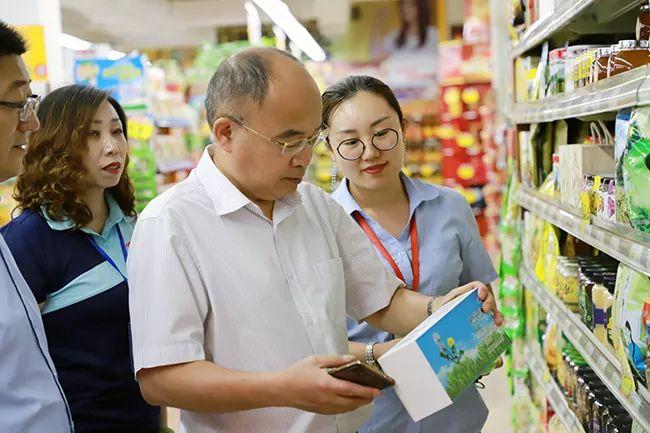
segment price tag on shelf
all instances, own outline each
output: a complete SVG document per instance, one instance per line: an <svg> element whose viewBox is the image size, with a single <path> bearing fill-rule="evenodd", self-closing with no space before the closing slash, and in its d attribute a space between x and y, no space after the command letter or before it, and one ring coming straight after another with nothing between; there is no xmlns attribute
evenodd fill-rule
<svg viewBox="0 0 650 433"><path fill-rule="evenodd" d="M599 356L598 348L596 346L592 345L587 345L589 354L593 357L598 356Z"/></svg>
<svg viewBox="0 0 650 433"><path fill-rule="evenodd" d="M621 390L626 397L630 397L629 396L635 389L634 379L630 377L627 375L623 375L623 376L621 380Z"/></svg>

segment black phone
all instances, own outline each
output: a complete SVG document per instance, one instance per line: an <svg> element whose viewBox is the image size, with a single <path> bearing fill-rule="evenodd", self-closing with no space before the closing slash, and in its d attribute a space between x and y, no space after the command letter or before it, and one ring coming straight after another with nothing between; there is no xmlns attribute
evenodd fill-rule
<svg viewBox="0 0 650 433"><path fill-rule="evenodd" d="M387 388L395 385L395 381L378 369L356 360L342 366L327 369L328 373L335 378L352 382L365 386L381 389Z"/></svg>

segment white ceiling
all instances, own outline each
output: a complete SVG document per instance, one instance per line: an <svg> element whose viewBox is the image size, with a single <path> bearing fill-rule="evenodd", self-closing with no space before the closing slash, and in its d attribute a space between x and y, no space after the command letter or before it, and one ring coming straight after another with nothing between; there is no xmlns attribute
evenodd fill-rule
<svg viewBox="0 0 650 433"><path fill-rule="evenodd" d="M207 41L214 41L217 27L246 25L246 17L243 0L60 0L62 13L63 32L97 43L109 43L118 50L128 51L135 48L180 47L195 46ZM284 0L299 20L316 19L323 34L332 38L345 32L349 18L349 4L351 0Z"/></svg>

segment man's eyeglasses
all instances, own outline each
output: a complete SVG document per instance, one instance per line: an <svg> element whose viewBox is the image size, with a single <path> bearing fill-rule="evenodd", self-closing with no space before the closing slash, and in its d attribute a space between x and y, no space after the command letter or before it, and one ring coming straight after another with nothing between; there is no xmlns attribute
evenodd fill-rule
<svg viewBox="0 0 650 433"><path fill-rule="evenodd" d="M12 109L16 109L20 110L19 115L19 119L22 123L28 121L32 113L37 111L39 105L41 100L40 96L36 95L29 95L25 100L20 102L0 101L0 106L4 106Z"/></svg>
<svg viewBox="0 0 650 433"><path fill-rule="evenodd" d="M301 152L307 145L312 147L325 140L327 128L322 127L313 135L306 138L294 140L287 142L267 137L259 132L251 128L241 121L241 120L229 115L223 115L222 117L229 119L249 132L271 143L281 147L281 153L286 156L293 156Z"/></svg>
<svg viewBox="0 0 650 433"><path fill-rule="evenodd" d="M353 161L361 158L366 148L366 144L359 139L354 138L352 139L344 140L337 145L336 150L342 158L349 161ZM374 133L371 139L371 143L378 151L387 151L395 148L399 140L399 133L395 130L391 128L386 128Z"/></svg>

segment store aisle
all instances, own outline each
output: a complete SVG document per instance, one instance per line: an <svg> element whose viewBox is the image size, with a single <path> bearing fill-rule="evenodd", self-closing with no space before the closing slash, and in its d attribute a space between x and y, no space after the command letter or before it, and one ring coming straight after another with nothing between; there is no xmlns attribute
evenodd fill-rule
<svg viewBox="0 0 650 433"><path fill-rule="evenodd" d="M508 387L507 368L500 368L484 379L485 389L480 392L490 412L485 426L482 433L512 433L512 426L510 422L511 406L511 396Z"/></svg>

